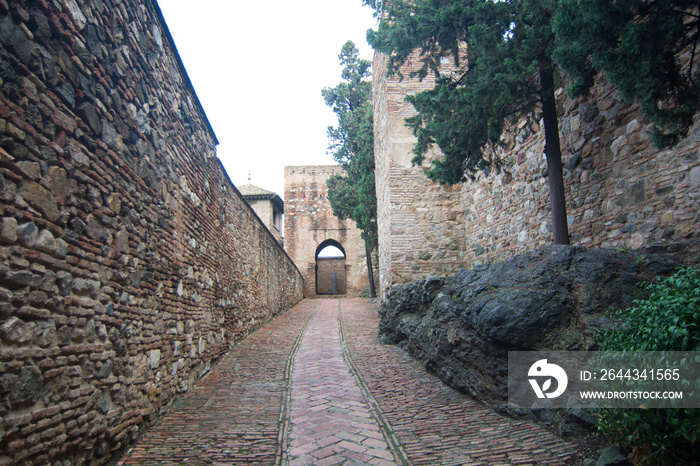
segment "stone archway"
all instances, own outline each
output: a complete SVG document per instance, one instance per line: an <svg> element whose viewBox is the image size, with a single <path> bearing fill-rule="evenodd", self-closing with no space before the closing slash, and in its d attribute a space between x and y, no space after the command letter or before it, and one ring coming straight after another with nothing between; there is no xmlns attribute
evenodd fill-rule
<svg viewBox="0 0 700 466"><path fill-rule="evenodd" d="M347 277L346 256L345 251L341 244L332 239L326 239L316 248L315 261L316 259L315 273L316 295L341 295L347 293ZM324 250L330 249L331 247L336 249L339 253L328 256L323 255Z"/></svg>
<svg viewBox="0 0 700 466"><path fill-rule="evenodd" d="M332 293L332 272L336 271L336 294L344 293L350 296L359 296L368 285L368 275L365 250L360 231L352 220L342 220L335 216L328 197L327 179L334 174L342 174L342 167L335 165L322 165L318 166L285 166L285 193L284 248L302 273L304 281L304 297L312 297L318 295L317 266L322 272L328 268L336 268L330 271L330 289L321 284L321 294ZM317 261L318 254L327 244L332 244L341 249L345 258L344 266L341 271L340 264L333 264L329 261ZM345 286L344 291L341 282Z"/></svg>

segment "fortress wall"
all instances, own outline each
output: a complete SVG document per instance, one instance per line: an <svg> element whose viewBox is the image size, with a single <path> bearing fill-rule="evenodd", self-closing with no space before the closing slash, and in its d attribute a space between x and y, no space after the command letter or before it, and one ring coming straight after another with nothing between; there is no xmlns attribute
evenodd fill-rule
<svg viewBox="0 0 700 466"><path fill-rule="evenodd" d="M405 76L403 80L395 76L386 76L386 56L375 52L373 67L373 77L375 137L375 159L378 212L380 289L383 296L392 284L409 282L433 275L445 275L455 272L466 265L466 246L464 230L464 209L462 203L462 186L443 186L426 178L421 167L412 165L414 137L410 129L404 125L404 119L415 114L412 105L404 101L405 96L429 89L434 85L434 80L429 77L422 82L408 77L409 72L418 66L417 61L403 68ZM439 154L436 150L428 154L424 165Z"/></svg>
<svg viewBox="0 0 700 466"><path fill-rule="evenodd" d="M448 188L432 183L423 175L421 167L413 167L410 162L415 138L403 122L416 111L404 100L405 96L433 86L429 78L422 82L408 77L410 70L418 64L415 59L403 69L404 79L385 76L386 56L376 53L374 63L375 144L380 252L380 278L382 294L392 285L449 273L460 268L482 262L498 261L552 242L550 204L542 124L538 115L523 119L504 136L505 147L497 155L506 161L503 173L478 174L475 180ZM647 133L649 127L636 106L622 103L615 88L600 78L589 98L570 99L562 87L557 91L571 244L636 249L655 242L684 241L700 237L700 126L696 124L689 136L672 149L660 150L651 145ZM436 150L429 156L440 157Z"/></svg>
<svg viewBox="0 0 700 466"><path fill-rule="evenodd" d="M233 186L215 154L216 139L186 75L155 1L115 0L0 1L0 433L0 464L104 464L125 449L180 393L186 392L233 343L298 302L303 294L300 272Z"/></svg>
<svg viewBox="0 0 700 466"><path fill-rule="evenodd" d="M688 137L671 149L659 150L651 144L648 134L650 127L635 105L630 106L620 101L616 88L600 78L590 97L570 99L562 87L557 93L564 168L568 220L571 243L584 246L635 249L657 242L686 241L700 236L700 126L696 125ZM499 155L506 160L506 173L488 175L480 174L475 182L465 184L463 188L468 259L472 263L497 260L547 244L552 242L549 196L542 124L535 117L522 121L506 138L507 146Z"/></svg>

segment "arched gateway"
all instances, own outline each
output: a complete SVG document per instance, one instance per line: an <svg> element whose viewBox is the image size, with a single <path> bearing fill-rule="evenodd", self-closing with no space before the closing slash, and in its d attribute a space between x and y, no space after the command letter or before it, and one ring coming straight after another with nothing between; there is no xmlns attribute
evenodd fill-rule
<svg viewBox="0 0 700 466"><path fill-rule="evenodd" d="M347 282L346 257L344 249L336 240L328 239L321 243L316 250L316 295L342 295L347 293Z"/></svg>
<svg viewBox="0 0 700 466"><path fill-rule="evenodd" d="M312 297L318 295L338 295L359 296L368 286L368 276L364 244L360 231L352 220L342 221L334 216L327 194L326 180L333 174L340 173L342 169L338 165L294 166L285 167L285 194L284 247L301 272L304 279L304 297ZM342 253L330 258L321 252L328 246L334 246Z"/></svg>

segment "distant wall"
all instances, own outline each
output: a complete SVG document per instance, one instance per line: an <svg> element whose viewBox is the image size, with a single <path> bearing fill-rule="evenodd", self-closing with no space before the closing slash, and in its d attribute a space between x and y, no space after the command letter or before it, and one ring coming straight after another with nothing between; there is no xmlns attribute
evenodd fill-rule
<svg viewBox="0 0 700 466"><path fill-rule="evenodd" d="M302 297L302 278L296 267L233 186L215 154L216 140L181 64L156 4L152 1L117 0L0 1L0 464L102 464L123 450L181 393L186 391L235 342L296 303Z"/></svg>

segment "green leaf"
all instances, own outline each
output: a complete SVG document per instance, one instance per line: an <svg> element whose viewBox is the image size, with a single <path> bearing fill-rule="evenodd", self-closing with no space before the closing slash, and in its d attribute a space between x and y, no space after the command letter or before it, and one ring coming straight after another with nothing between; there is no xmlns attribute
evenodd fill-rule
<svg viewBox="0 0 700 466"><path fill-rule="evenodd" d="M373 117L370 62L359 58L358 50L352 41L347 41L343 46L339 55L340 64L344 66L341 75L343 81L333 88L324 88L322 94L327 105L332 108L338 119L338 127L328 127L328 135L331 142L329 149L335 160L345 169L345 175L333 175L327 180L328 196L335 216L342 220L353 219L361 231L368 250L376 249L378 244L376 215L377 207L374 173L374 160Z"/></svg>

